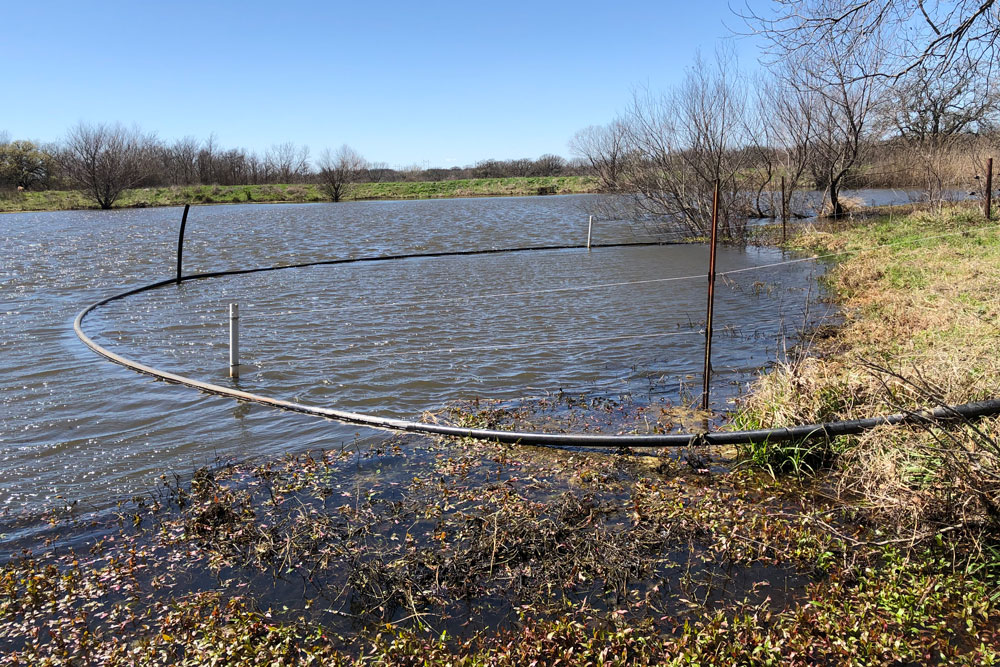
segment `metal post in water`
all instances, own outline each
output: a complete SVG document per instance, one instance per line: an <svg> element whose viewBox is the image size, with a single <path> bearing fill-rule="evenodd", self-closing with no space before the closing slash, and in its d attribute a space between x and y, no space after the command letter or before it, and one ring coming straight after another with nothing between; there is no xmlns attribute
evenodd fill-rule
<svg viewBox="0 0 1000 667"><path fill-rule="evenodd" d="M587 247L588 251L591 247L592 230L593 222L593 215L590 215L589 217L588 226Z"/></svg>
<svg viewBox="0 0 1000 667"><path fill-rule="evenodd" d="M183 241L186 223L190 206L190 204L185 204L178 239L177 255L176 278L178 285L181 281L182 267Z"/></svg>
<svg viewBox="0 0 1000 667"><path fill-rule="evenodd" d="M230 303L230 378L239 379L239 313L238 304Z"/></svg>
<svg viewBox="0 0 1000 667"><path fill-rule="evenodd" d="M787 216L786 193L786 183L785 176L781 176L781 208L782 230L782 243L786 243L787 231Z"/></svg>
<svg viewBox="0 0 1000 667"><path fill-rule="evenodd" d="M987 161L984 211L987 222L991 219L992 180L993 172L993 159L991 156Z"/></svg>
<svg viewBox="0 0 1000 667"><path fill-rule="evenodd" d="M714 293L717 235L719 191L720 185L718 179L716 179L713 199L712 224L710 242L710 251L708 281L708 295L705 352L702 403L702 410L708 410L710 387L711 361L711 352L714 300Z"/></svg>

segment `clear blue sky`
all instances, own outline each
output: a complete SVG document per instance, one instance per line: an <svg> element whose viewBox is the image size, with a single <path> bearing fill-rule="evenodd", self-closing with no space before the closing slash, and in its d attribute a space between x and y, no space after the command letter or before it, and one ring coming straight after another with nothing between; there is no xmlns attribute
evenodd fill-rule
<svg viewBox="0 0 1000 667"><path fill-rule="evenodd" d="M726 26L742 27L725 1L513 2L357 2L317 1L173 2L77 1L5 2L0 33L0 69L3 73L0 127L13 137L53 142L79 121L136 123L168 140L190 135L202 139L214 131L221 146L263 150L271 144L289 141L310 146L313 156L346 142L371 160L401 165L443 166L464 165L489 157L504 159L553 153L569 156L567 141L579 128L609 122L627 103L635 86L663 89L677 82L699 49L708 57L730 33ZM757 53L747 40L734 41L743 63L754 67Z"/></svg>

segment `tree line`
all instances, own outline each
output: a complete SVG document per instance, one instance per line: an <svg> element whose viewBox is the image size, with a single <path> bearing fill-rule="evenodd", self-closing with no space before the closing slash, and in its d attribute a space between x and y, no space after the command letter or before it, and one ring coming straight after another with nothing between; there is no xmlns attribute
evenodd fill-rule
<svg viewBox="0 0 1000 667"><path fill-rule="evenodd" d="M316 160L310 160L310 148L289 142L273 145L262 153L239 148L222 148L213 134L204 140L187 137L172 141L165 141L137 127L130 127L117 123L79 123L58 143L44 144L23 140L14 140L0 132L0 190L80 189L101 208L110 208L124 190L132 188L199 185L248 185L302 183L316 183L334 201L341 201L352 183L398 181L435 181L480 178L581 175L589 173L591 168L583 161L569 162L560 156L548 154L535 159L496 160L488 159L467 167L429 168L418 166L391 168L385 163L369 161L348 145L324 150Z"/></svg>
<svg viewBox="0 0 1000 667"><path fill-rule="evenodd" d="M763 72L752 76L742 73L734 57L722 51L712 59L696 58L681 84L665 92L637 91L628 107L608 124L583 129L570 141L573 152L587 160L607 191L622 195L603 202L603 215L628 219L647 218L703 235L709 228L716 182L720 189L720 230L724 237L741 238L748 219L778 215L783 210L795 210L795 192L805 189L822 189L826 214L839 217L848 211L840 192L847 186L900 186L921 189L926 200L937 201L981 187L985 158L1000 151L1000 88L992 74L999 25L993 1L924 4L916 0L774 0L768 13L744 15L750 31L764 38L768 45Z"/></svg>
<svg viewBox="0 0 1000 667"><path fill-rule="evenodd" d="M621 196L606 198L598 215L659 220L699 233L707 232L716 182L719 186L722 235L739 238L749 218L774 216L783 210L798 211L796 193L811 188L824 191L824 206L832 217L846 214L848 207L840 192L849 185L918 187L929 201L941 201L955 191L981 188L985 157L1000 153L1000 89L993 74L1000 37L1000 0L958 0L933 4L914 0L773 0L762 12L743 15L749 31L764 39L767 68L752 77L741 71L733 57L723 52L710 59L696 58L681 84L665 92L639 90L622 113L605 125L585 128L571 139L572 162L555 155L519 160L483 160L472 166L450 169L390 168L384 163L372 163L348 146L323 151L314 165L308 147L278 143L261 154L241 149L222 149L213 136L203 141L187 138L169 142L122 124L78 124L59 144L45 145L0 136L0 188L80 188L102 207L109 208L125 188L204 184L232 185L301 182L317 182L333 201L340 201L353 182L592 174L606 191Z"/></svg>

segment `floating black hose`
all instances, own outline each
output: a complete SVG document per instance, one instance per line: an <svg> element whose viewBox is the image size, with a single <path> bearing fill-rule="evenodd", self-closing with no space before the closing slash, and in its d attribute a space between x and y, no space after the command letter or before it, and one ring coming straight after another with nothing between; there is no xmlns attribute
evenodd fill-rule
<svg viewBox="0 0 1000 667"><path fill-rule="evenodd" d="M1000 399L995 399L864 419L745 431L721 431L705 433L683 433L648 435L612 435L539 433L468 428L424 423L313 406L277 399L209 383L157 369L126 358L101 346L83 332L82 325L87 315L105 304L137 294L186 281L314 266L407 259L551 250L586 249L581 244L503 249L422 253L318 261L277 266L200 273L155 282L107 297L84 308L75 318L74 330L83 343L101 356L130 369L164 381L188 386L212 394L286 410L384 430L468 438L516 444L531 445L610 448L626 447L649 448L695 445L734 445L834 437L857 434L879 426L936 421L966 420L1000 413ZM670 243L639 243L593 244L594 248L611 247L666 245Z"/></svg>

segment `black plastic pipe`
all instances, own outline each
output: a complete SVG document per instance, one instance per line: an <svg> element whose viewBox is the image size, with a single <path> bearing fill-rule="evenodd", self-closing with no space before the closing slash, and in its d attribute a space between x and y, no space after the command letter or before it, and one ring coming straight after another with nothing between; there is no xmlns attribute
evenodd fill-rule
<svg viewBox="0 0 1000 667"><path fill-rule="evenodd" d="M113 362L163 381L189 386L208 393L276 408L384 430L478 439L512 444L604 448L653 448L698 445L733 445L815 439L858 434L877 426L972 419L1000 413L1000 399L995 399L864 419L839 421L760 430L638 435L559 434L477 429L424 423L307 405L273 398L205 382L154 368L114 353L100 345L83 332L83 323L88 314L108 303L179 282L311 266L416 258L586 248L578 245L429 253L318 261L291 265L201 273L156 282L118 293L87 306L74 319L74 329L80 340L96 353ZM663 243L605 244L597 247L615 247L637 245L667 245Z"/></svg>

